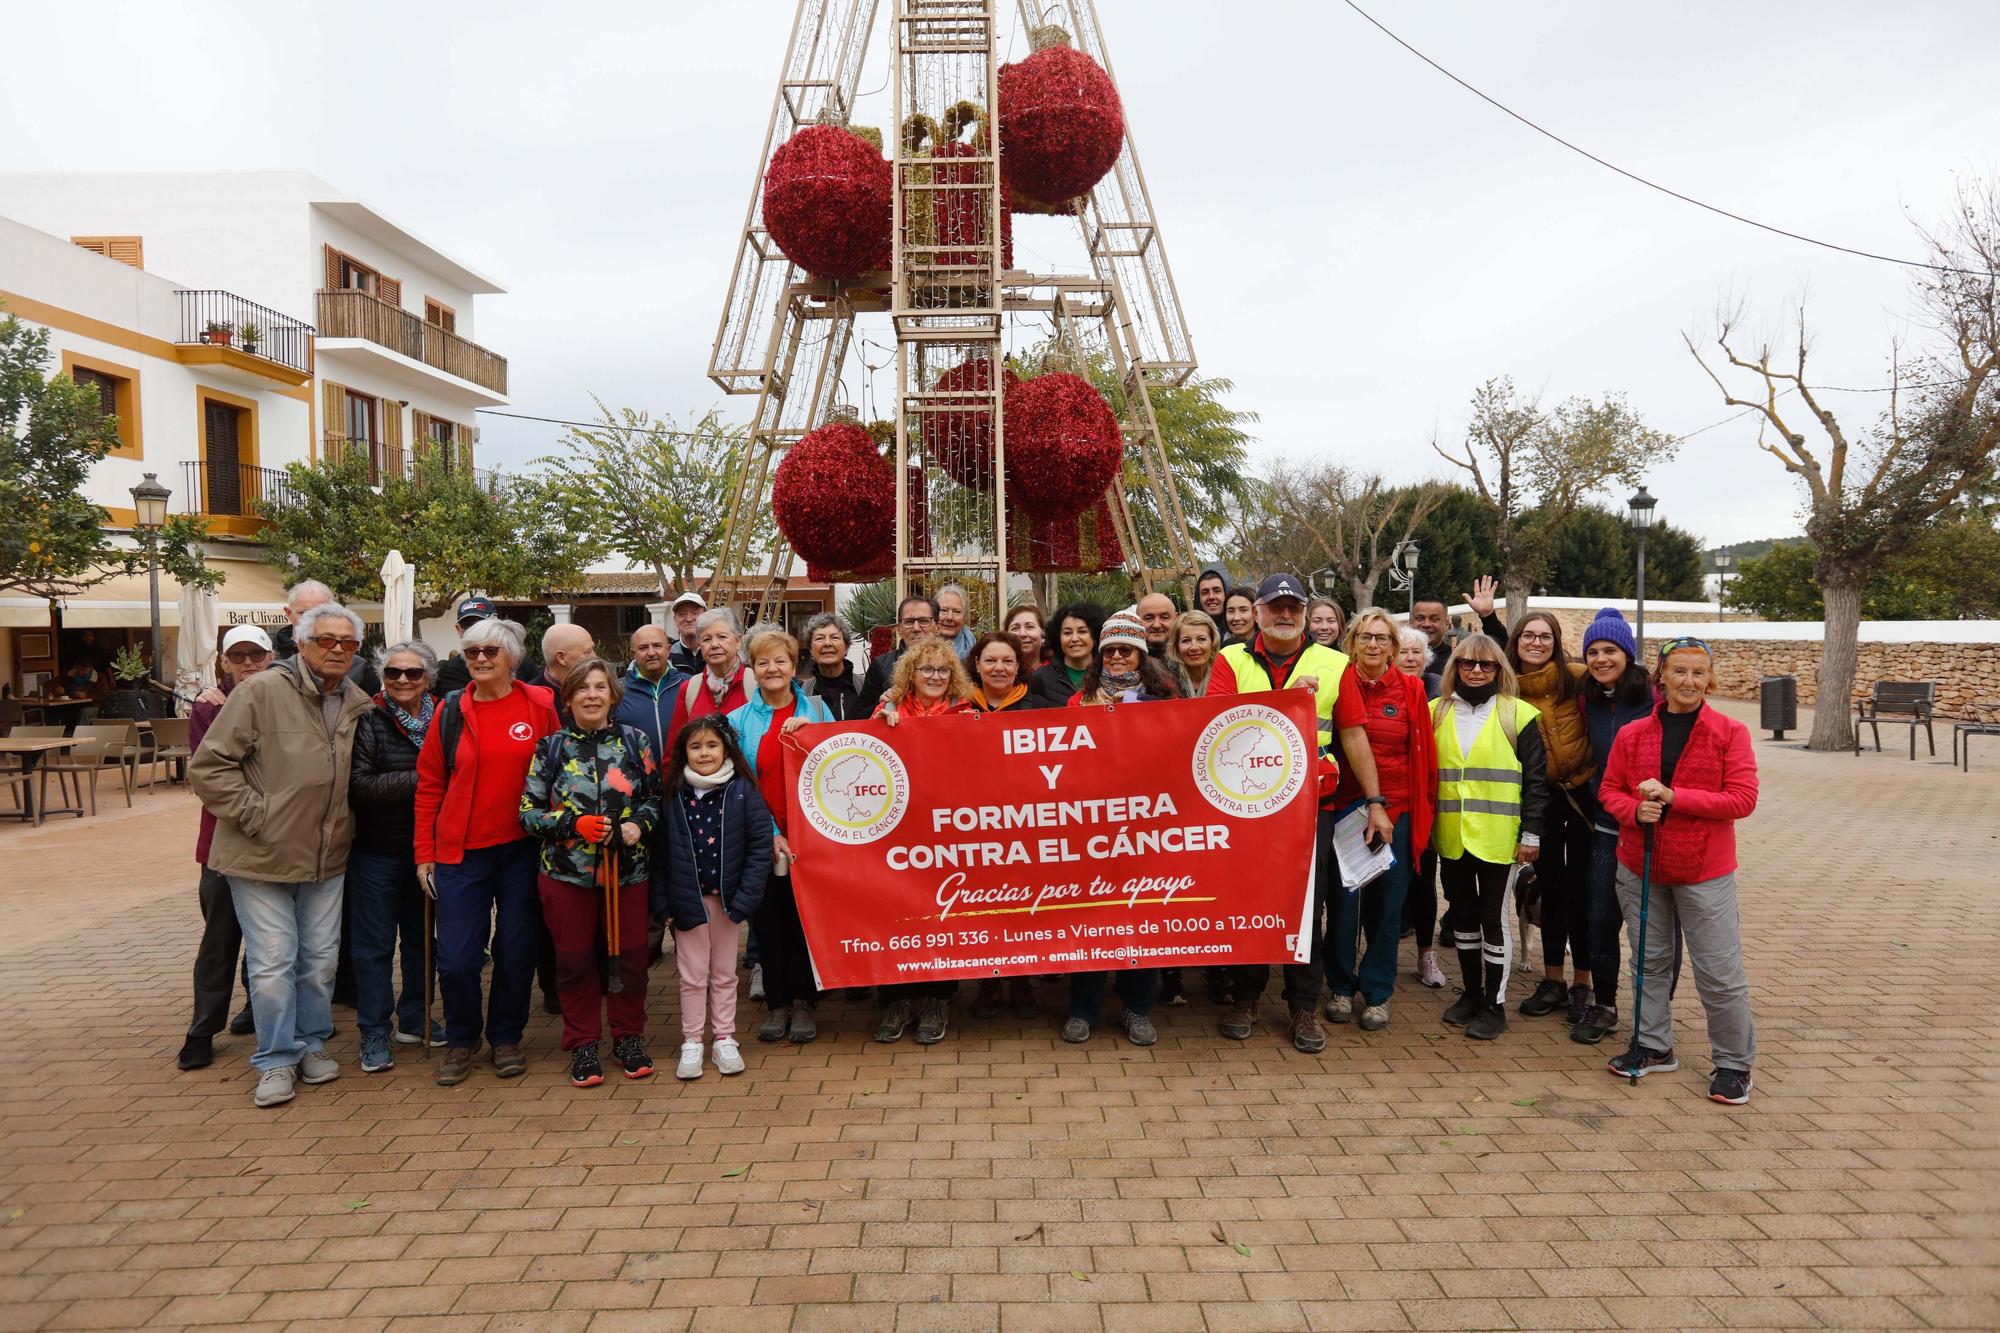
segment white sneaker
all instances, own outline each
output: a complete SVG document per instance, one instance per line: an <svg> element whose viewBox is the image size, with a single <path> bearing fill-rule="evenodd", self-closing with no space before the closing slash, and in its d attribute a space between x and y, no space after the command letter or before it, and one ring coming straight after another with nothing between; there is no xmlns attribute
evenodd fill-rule
<svg viewBox="0 0 2000 1333"><path fill-rule="evenodd" d="M766 996L763 970L760 963L751 969L751 974L748 993L748 998L754 1001L763 1000Z"/></svg>
<svg viewBox="0 0 2000 1333"><path fill-rule="evenodd" d="M692 1080L700 1078L703 1072L705 1048L701 1042L683 1042L676 1071L677 1078L684 1080Z"/></svg>
<svg viewBox="0 0 2000 1333"><path fill-rule="evenodd" d="M309 1085L316 1085L331 1081L339 1077L341 1071L338 1062L323 1051L308 1051L301 1059L297 1067L299 1080Z"/></svg>
<svg viewBox="0 0 2000 1333"><path fill-rule="evenodd" d="M714 1058L717 1069L722 1075L735 1075L744 1072L745 1066L738 1044L733 1038L718 1038L714 1044Z"/></svg>
<svg viewBox="0 0 2000 1333"><path fill-rule="evenodd" d="M283 1066L263 1071L253 1095L254 1104L259 1107L272 1107L291 1101L295 1095L295 1067Z"/></svg>

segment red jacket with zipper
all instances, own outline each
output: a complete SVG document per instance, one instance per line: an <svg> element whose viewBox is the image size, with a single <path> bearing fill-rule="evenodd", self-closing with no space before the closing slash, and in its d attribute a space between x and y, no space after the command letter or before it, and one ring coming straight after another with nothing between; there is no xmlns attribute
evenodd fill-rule
<svg viewBox="0 0 2000 1333"><path fill-rule="evenodd" d="M464 860L466 834L471 819L474 783L479 757L480 706L469 687L458 696L464 722L459 732L453 773L447 785L441 745L443 705L427 730L418 759L418 785L415 800L415 862L457 864ZM533 684L516 683L513 688L525 692L536 741L561 729L551 691ZM510 807L517 815L521 793L518 789L511 794Z"/></svg>
<svg viewBox="0 0 2000 1333"><path fill-rule="evenodd" d="M1652 875L1657 882L1678 885L1694 884L1735 872L1737 864L1734 824L1756 809L1758 780L1750 733L1743 723L1702 705L1669 784L1674 797L1664 820L1655 828ZM1643 839L1637 820L1639 782L1660 776L1663 736L1660 714L1668 706L1662 702L1647 716L1624 726L1615 737L1599 793L1601 804L1619 825L1618 859L1635 874L1642 871Z"/></svg>

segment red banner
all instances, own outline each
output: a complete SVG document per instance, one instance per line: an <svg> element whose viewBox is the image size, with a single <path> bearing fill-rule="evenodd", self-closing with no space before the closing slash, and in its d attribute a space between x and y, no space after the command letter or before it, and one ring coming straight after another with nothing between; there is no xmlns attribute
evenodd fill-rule
<svg viewBox="0 0 2000 1333"><path fill-rule="evenodd" d="M822 986L833 988L960 978L1155 967L1305 961L1300 930L1310 898L1317 799L1312 696L1301 689L1225 698L932 718L801 727L786 751L793 875L805 932Z"/></svg>

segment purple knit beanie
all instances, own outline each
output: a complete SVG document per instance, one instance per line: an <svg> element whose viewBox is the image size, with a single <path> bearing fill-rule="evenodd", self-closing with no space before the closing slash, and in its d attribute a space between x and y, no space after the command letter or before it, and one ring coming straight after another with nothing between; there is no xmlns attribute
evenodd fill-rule
<svg viewBox="0 0 2000 1333"><path fill-rule="evenodd" d="M1638 656L1637 645L1631 628L1621 613L1615 607L1601 607L1583 635L1583 650L1586 654L1591 644L1598 641L1606 641L1621 649L1630 661L1636 662Z"/></svg>

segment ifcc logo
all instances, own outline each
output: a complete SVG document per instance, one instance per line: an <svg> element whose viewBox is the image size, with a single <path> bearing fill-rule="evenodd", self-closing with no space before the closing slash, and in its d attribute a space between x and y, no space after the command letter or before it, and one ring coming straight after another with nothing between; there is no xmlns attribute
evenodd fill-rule
<svg viewBox="0 0 2000 1333"><path fill-rule="evenodd" d="M868 735L845 734L823 741L808 753L799 771L798 788L801 809L812 826L825 837L846 844L865 844L893 832L907 809L910 784L902 760L886 742Z"/></svg>
<svg viewBox="0 0 2000 1333"><path fill-rule="evenodd" d="M1303 787L1311 770L1307 749L1297 727L1279 711L1255 703L1231 708L1211 720L1195 743L1192 764L1194 780L1203 797L1222 812L1244 818L1262 817L1287 806Z"/></svg>

